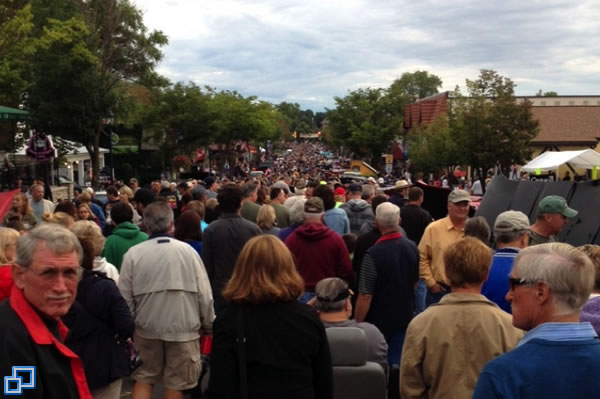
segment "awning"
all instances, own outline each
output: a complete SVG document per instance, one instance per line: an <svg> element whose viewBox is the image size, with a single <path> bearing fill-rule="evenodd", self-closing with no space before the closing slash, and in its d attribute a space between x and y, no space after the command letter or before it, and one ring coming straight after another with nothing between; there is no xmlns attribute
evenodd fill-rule
<svg viewBox="0 0 600 399"><path fill-rule="evenodd" d="M575 151L559 151L561 152L548 151L541 154L526 165L521 168L521 171L531 172L542 171L555 170L561 165L568 163L572 166L579 168L592 169L595 167L600 167L600 154L594 150L590 149L585 150Z"/></svg>
<svg viewBox="0 0 600 399"><path fill-rule="evenodd" d="M0 120L28 120L31 118L29 112L22 110L8 107L4 106L0 106Z"/></svg>

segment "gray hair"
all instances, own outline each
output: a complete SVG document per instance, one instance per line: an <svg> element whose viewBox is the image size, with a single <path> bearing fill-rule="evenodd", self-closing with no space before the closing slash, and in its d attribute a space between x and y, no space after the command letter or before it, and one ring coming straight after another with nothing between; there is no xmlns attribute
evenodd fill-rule
<svg viewBox="0 0 600 399"><path fill-rule="evenodd" d="M588 256L568 244L562 243L549 243L529 247L521 250L515 260L513 270L519 278L530 281L547 283L552 293L555 306L560 314L568 314L579 311L588 300L594 284L595 271L593 265Z"/></svg>
<svg viewBox="0 0 600 399"><path fill-rule="evenodd" d="M325 313L330 313L342 311L346 301L349 297L338 301L330 302L343 292L349 289L348 284L343 280L339 278L325 278L317 283L316 288L315 286L316 301L314 306L315 310Z"/></svg>
<svg viewBox="0 0 600 399"><path fill-rule="evenodd" d="M295 201L290 210L290 222L293 224L302 224L304 219L304 205L306 201L306 199L300 199Z"/></svg>
<svg viewBox="0 0 600 399"><path fill-rule="evenodd" d="M377 206L376 211L376 220L379 226L383 228L397 228L399 224L400 220L400 208L394 204L388 202L384 202Z"/></svg>
<svg viewBox="0 0 600 399"><path fill-rule="evenodd" d="M173 221L173 212L167 202L161 201L155 201L148 205L144 212L143 222L146 227L152 234L167 233Z"/></svg>
<svg viewBox="0 0 600 399"><path fill-rule="evenodd" d="M373 186L366 184L368 185L363 185L363 189L361 199L366 200L367 200L374 196L375 195L375 191L373 187Z"/></svg>
<svg viewBox="0 0 600 399"><path fill-rule="evenodd" d="M323 212L319 213L317 213L303 212L303 221L306 223L310 221L319 221L323 215L324 214Z"/></svg>
<svg viewBox="0 0 600 399"><path fill-rule="evenodd" d="M69 230L62 226L55 224L50 224L46 223L32 229L25 235L20 237L17 241L17 250L15 263L23 267L28 267L32 264L34 252L40 243L44 243L49 250L58 255L66 254L76 251L80 265L83 258L83 250L77 237Z"/></svg>
<svg viewBox="0 0 600 399"><path fill-rule="evenodd" d="M246 183L242 186L243 194L243 198L248 198L252 196L258 189L258 185L257 185L253 183Z"/></svg>

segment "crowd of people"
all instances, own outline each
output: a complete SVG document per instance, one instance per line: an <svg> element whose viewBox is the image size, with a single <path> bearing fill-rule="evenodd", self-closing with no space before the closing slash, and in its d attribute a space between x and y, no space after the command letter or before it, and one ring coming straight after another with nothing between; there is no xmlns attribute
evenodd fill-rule
<svg viewBox="0 0 600 399"><path fill-rule="evenodd" d="M262 176L233 180L208 177L203 181L153 181L147 189L133 177L128 184L106 188L107 202L97 201L93 189L76 190L73 200L48 201L43 184L32 185L29 196L16 193L0 230L0 372L11 377L13 366L37 366L36 388L24 391L26 397L55 398L120 398L124 377L134 379L133 399L150 399L155 385L162 385L165 398L333 398L336 392L327 332L330 327L364 330L368 360L382 366L390 398L592 398L600 393L600 379L589 378L600 366L600 247L592 244L577 248L557 241L556 235L576 213L560 196L549 196L540 200L533 226L525 214L511 209L498 215L491 229L484 218L469 218L470 193L457 188L448 194L448 216L435 221L423 207L424 191L401 178L387 189L375 179L344 184L328 172L336 165L318 144L301 144L276 161Z"/></svg>

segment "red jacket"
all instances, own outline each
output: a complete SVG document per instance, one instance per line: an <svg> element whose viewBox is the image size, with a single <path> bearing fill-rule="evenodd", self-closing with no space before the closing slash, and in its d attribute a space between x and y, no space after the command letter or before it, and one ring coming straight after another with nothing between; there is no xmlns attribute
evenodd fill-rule
<svg viewBox="0 0 600 399"><path fill-rule="evenodd" d="M305 288L305 292L313 292L317 283L324 278L333 277L338 277L343 279L348 282L352 281L352 271L350 257L344 242L340 235L323 224L319 223L310 223L302 225L289 235L285 242L295 258L298 271L304 280Z"/></svg>
<svg viewBox="0 0 600 399"><path fill-rule="evenodd" d="M11 265L2 265L0 268L0 302L10 296L12 285L13 287L13 281L11 271Z"/></svg>

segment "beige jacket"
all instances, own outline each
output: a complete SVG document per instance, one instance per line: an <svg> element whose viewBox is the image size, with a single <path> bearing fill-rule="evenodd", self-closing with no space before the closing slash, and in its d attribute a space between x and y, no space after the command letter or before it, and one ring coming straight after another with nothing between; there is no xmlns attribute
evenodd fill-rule
<svg viewBox="0 0 600 399"><path fill-rule="evenodd" d="M440 399L458 399L471 398L478 376L486 363L496 357L512 349L525 333L512 325L512 317L482 295L463 293L449 293L437 304L433 305L412 320L408 327L402 354L400 373L400 394L403 399L419 398Z"/></svg>

